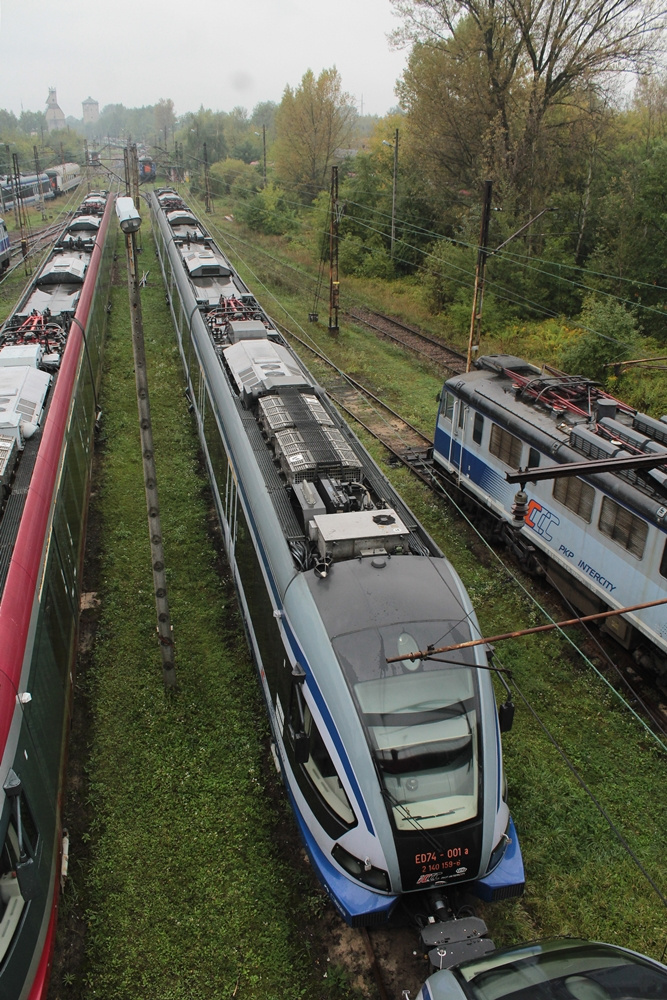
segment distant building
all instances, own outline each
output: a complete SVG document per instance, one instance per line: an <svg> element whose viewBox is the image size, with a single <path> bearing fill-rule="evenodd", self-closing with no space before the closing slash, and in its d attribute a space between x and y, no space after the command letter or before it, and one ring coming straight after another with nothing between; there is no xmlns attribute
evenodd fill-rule
<svg viewBox="0 0 667 1000"><path fill-rule="evenodd" d="M83 124L92 124L98 121L99 117L99 102L89 97L82 102L83 116Z"/></svg>
<svg viewBox="0 0 667 1000"><path fill-rule="evenodd" d="M67 128L64 114L57 103L56 88L49 88L49 95L47 101L47 109L45 114L48 130L50 132Z"/></svg>

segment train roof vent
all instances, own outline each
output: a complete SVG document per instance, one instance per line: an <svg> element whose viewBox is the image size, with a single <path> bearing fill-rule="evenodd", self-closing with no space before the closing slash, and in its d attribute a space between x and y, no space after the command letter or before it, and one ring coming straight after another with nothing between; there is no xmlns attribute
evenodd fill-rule
<svg viewBox="0 0 667 1000"><path fill-rule="evenodd" d="M593 460L614 457L620 457L628 453L623 450L620 441L612 442L600 437L585 427L578 426L570 431L570 442L571 446Z"/></svg>
<svg viewBox="0 0 667 1000"><path fill-rule="evenodd" d="M183 258L191 278L209 276L228 276L232 273L230 268L210 250L205 249L195 251L185 252Z"/></svg>
<svg viewBox="0 0 667 1000"><path fill-rule="evenodd" d="M475 363L475 367L481 369L501 373L506 370L520 374L525 376L541 374L541 370L522 359L515 356L507 355L486 355L477 359Z"/></svg>
<svg viewBox="0 0 667 1000"><path fill-rule="evenodd" d="M317 468L317 464L312 454L307 447L302 435L296 429L287 429L276 433L275 438L276 453L282 469L290 483L294 483L313 478L313 475Z"/></svg>
<svg viewBox="0 0 667 1000"><path fill-rule="evenodd" d="M336 468L331 470L334 474L338 474L340 478L344 479L353 478L358 478L361 473L361 468L360 461L349 444L338 429L325 426L323 429L323 433L328 440L340 463L340 470ZM329 471L325 469L324 472Z"/></svg>
<svg viewBox="0 0 667 1000"><path fill-rule="evenodd" d="M644 451L652 441L644 434L616 420L605 417L599 420L599 425L616 438L636 448Z"/></svg>
<svg viewBox="0 0 667 1000"><path fill-rule="evenodd" d="M99 229L101 222L100 216L94 216L86 214L83 214L76 216L67 228L68 232L79 230L85 230L90 231Z"/></svg>
<svg viewBox="0 0 667 1000"><path fill-rule="evenodd" d="M309 522L310 538L316 542L321 559L326 562L332 562L372 555L380 552L391 554L408 551L409 531L395 511L390 509L316 515Z"/></svg>
<svg viewBox="0 0 667 1000"><path fill-rule="evenodd" d="M258 402L259 420L260 424L269 437L273 438L278 431L294 426L294 422L292 417L283 400L277 394L260 398Z"/></svg>
<svg viewBox="0 0 667 1000"><path fill-rule="evenodd" d="M302 393L302 397L312 415L318 424L326 426L333 426L333 420L327 413L319 399L317 397Z"/></svg>
<svg viewBox="0 0 667 1000"><path fill-rule="evenodd" d="M34 431L41 418L45 399L52 377L47 373L33 367L21 366L0 368L0 432L5 436L12 436L21 448L22 438L27 437Z"/></svg>
<svg viewBox="0 0 667 1000"><path fill-rule="evenodd" d="M184 209L177 209L167 212L166 215L168 221L172 226L179 225L191 225L198 226L197 218L187 209L183 208Z"/></svg>
<svg viewBox="0 0 667 1000"><path fill-rule="evenodd" d="M87 263L79 257L69 256L56 256L48 263L35 282L39 286L50 284L83 284Z"/></svg>
<svg viewBox="0 0 667 1000"><path fill-rule="evenodd" d="M273 392L287 386L294 386L312 388L312 384L293 359L289 351L281 345L267 340L242 340L225 349L223 353L239 392L244 392L247 397L250 392L255 396Z"/></svg>
<svg viewBox="0 0 667 1000"><path fill-rule="evenodd" d="M267 335L267 329L263 322L255 320L234 320L227 323L226 332L232 343L237 343L242 340L253 339L253 340L266 339Z"/></svg>
<svg viewBox="0 0 667 1000"><path fill-rule="evenodd" d="M661 420L657 420L643 413L636 413L633 418L633 427L659 443L667 444L667 424Z"/></svg>

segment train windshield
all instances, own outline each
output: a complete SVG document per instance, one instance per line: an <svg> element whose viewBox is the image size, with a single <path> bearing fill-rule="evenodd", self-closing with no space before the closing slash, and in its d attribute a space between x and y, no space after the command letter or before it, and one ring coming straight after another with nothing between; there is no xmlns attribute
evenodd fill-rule
<svg viewBox="0 0 667 1000"><path fill-rule="evenodd" d="M478 814L480 755L478 695L474 670L466 664L416 660L386 665L385 656L414 652L438 641L443 624L431 622L366 631L337 639L335 644L352 690L383 785L383 789L397 830L436 829L468 821ZM363 651L371 652L371 644L376 652L364 660ZM378 669L368 668L375 661ZM362 661L367 669L360 671Z"/></svg>

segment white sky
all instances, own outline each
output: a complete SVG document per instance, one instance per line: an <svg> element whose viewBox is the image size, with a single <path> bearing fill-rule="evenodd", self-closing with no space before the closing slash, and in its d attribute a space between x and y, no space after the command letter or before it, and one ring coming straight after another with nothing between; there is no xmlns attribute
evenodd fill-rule
<svg viewBox="0 0 667 1000"><path fill-rule="evenodd" d="M297 86L307 68L318 75L321 70L336 65L345 91L352 95L359 111L363 95L363 113L384 115L396 102L393 85L405 66L406 52L391 49L386 35L398 25L389 0L179 0L21 0L0 0L0 106L18 115L23 110L45 110L49 86L55 86L63 114L82 118L81 102L89 96L99 101L100 109L115 102L130 107L155 104L159 98L173 98L177 115L203 106L227 112L239 104L249 110L262 100L280 101L285 85Z"/></svg>

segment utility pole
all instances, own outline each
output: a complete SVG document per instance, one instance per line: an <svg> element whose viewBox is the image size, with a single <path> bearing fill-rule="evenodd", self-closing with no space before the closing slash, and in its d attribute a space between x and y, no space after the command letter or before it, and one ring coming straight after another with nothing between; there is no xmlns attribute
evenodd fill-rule
<svg viewBox="0 0 667 1000"><path fill-rule="evenodd" d="M13 177L14 199L15 216L21 236L21 248L26 274L29 274L27 261L29 222L21 188L21 179L19 167L18 154L12 154L13 164Z"/></svg>
<svg viewBox="0 0 667 1000"><path fill-rule="evenodd" d="M264 123L262 127L263 147L263 187L266 188L267 180L267 165L266 142L266 126Z"/></svg>
<svg viewBox="0 0 667 1000"><path fill-rule="evenodd" d="M390 254L392 259L394 258L395 235L396 203L397 189L398 162L399 133L398 127L395 131L393 147L394 152L393 163L392 201L391 234ZM387 140L383 140L384 145L393 146Z"/></svg>
<svg viewBox="0 0 667 1000"><path fill-rule="evenodd" d="M207 144L203 143L204 165L205 195L205 210L207 214L211 214L212 210L211 205L210 180L209 175L209 169L207 149Z"/></svg>
<svg viewBox="0 0 667 1000"><path fill-rule="evenodd" d="M488 252L487 248L492 196L492 182L488 179L484 184L484 191L478 251L469 338L466 372L471 371L473 356L478 351L480 338L484 288L486 259Z"/></svg>
<svg viewBox="0 0 667 1000"><path fill-rule="evenodd" d="M339 220L338 207L338 166L332 166L331 187L331 195L330 200L331 206L329 252L330 264L329 327L329 333L336 336L339 331L338 319L339 297L338 241L338 224Z"/></svg>
<svg viewBox="0 0 667 1000"><path fill-rule="evenodd" d="M137 268L136 233L140 225L138 183L136 189L135 212L129 216L121 212L121 203L129 201L129 191L134 185L131 151L124 148L126 190L128 197L117 200L117 209L125 236L128 274L128 288L131 318L133 353L143 468L157 623L157 629L162 661L163 683L168 689L176 686L174 647L168 600L164 551L162 539L148 386L140 292ZM136 162L136 145L133 156Z"/></svg>
<svg viewBox="0 0 667 1000"><path fill-rule="evenodd" d="M35 167L39 194L39 203L42 221L46 221L45 201L40 178L41 170L37 147L35 144L33 147Z"/></svg>
<svg viewBox="0 0 667 1000"><path fill-rule="evenodd" d="M470 371L473 360L472 355L478 351L481 335L481 325L486 261L489 256L493 256L545 214L558 209L550 207L543 209L535 216L525 223L493 250L488 249L488 240L489 222L491 207L491 181L486 181L485 186L481 228L475 282L466 371Z"/></svg>

